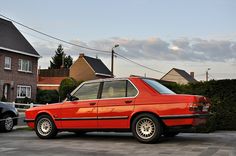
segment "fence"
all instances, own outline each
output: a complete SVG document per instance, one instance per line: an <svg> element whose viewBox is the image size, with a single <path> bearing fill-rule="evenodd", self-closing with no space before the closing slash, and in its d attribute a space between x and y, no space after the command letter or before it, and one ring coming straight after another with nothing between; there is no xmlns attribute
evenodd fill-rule
<svg viewBox="0 0 236 156"><path fill-rule="evenodd" d="M14 103L6 102L2 102L2 103L10 105L17 109L18 111L22 111L21 112L33 107L35 107L45 105L43 104L35 104L31 103L27 104L20 103L16 103L12 102Z"/></svg>

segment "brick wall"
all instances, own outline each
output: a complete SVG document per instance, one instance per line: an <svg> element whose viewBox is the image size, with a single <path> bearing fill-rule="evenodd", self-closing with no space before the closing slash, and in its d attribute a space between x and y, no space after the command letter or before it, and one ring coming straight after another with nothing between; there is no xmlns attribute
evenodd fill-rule
<svg viewBox="0 0 236 156"><path fill-rule="evenodd" d="M12 86L10 88L9 101L15 101L15 100L17 96L17 85L24 85L31 86L31 98L34 99L36 98L36 93L37 87L36 89L37 79L37 74L38 58L24 55L19 54L11 52L6 51L4 50L0 50L0 99L2 98L3 92L3 85L4 83L8 83ZM30 60L32 63L32 73L27 73L18 71L18 60L21 59ZM11 70L8 70L4 69L5 57L6 56L11 57Z"/></svg>

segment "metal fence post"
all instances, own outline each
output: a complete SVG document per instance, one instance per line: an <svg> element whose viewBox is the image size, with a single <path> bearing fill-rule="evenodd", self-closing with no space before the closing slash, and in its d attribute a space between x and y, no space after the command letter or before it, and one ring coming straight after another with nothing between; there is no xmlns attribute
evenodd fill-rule
<svg viewBox="0 0 236 156"><path fill-rule="evenodd" d="M34 107L33 106L33 103L30 103L30 108Z"/></svg>

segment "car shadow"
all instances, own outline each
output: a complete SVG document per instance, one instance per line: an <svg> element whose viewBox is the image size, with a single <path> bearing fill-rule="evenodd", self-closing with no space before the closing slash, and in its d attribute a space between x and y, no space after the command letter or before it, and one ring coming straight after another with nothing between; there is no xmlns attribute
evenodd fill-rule
<svg viewBox="0 0 236 156"><path fill-rule="evenodd" d="M90 132L82 135L78 135L74 133L71 133L67 132L65 133L59 133L55 139L77 139L84 140L89 141L87 140L94 141L110 141L129 142L137 142L137 140L133 137L132 133L123 133L105 132ZM194 136L189 135L185 136L186 135L178 135L174 137L164 137L162 136L158 142L156 144L162 143L181 144L185 144L194 143L198 144L204 142L208 142L210 141L209 138L205 137L195 136L195 134L192 135Z"/></svg>

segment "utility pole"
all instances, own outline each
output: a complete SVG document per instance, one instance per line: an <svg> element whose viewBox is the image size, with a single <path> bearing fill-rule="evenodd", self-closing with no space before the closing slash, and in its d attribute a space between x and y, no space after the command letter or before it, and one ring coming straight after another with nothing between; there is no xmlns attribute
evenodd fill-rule
<svg viewBox="0 0 236 156"><path fill-rule="evenodd" d="M209 72L207 72L211 69L209 67L206 71L206 81L208 81L209 77Z"/></svg>
<svg viewBox="0 0 236 156"><path fill-rule="evenodd" d="M64 66L65 62L65 54L63 52L62 57L62 63L61 68L62 68L66 67Z"/></svg>
<svg viewBox="0 0 236 156"><path fill-rule="evenodd" d="M114 68L113 70L114 64L114 52L115 54L114 49L115 48L120 46L117 44L112 48L111 55L111 73L113 77L114 75Z"/></svg>

